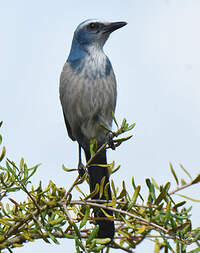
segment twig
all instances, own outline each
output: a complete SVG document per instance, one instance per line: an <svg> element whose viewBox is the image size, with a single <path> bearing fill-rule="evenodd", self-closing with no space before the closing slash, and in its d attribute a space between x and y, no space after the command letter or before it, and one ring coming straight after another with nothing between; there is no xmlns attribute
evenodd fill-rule
<svg viewBox="0 0 200 253"><path fill-rule="evenodd" d="M69 195L76 184L80 177L79 175L78 175L73 183L63 198L60 202L62 202L66 200Z"/></svg>
<svg viewBox="0 0 200 253"><path fill-rule="evenodd" d="M92 203L88 201L83 201L85 202L81 201L77 200L78 201L73 201L73 204L84 205L86 204L94 207L97 207L109 210L123 214L127 215L143 222L145 222L145 224L149 225L155 228L156 229L160 230L165 233L169 233L167 232L169 231L164 228L158 225L143 218L135 215L126 211L120 210L116 208L111 207L107 207L107 206L95 203Z"/></svg>
<svg viewBox="0 0 200 253"><path fill-rule="evenodd" d="M113 201L111 200L105 200L99 199L101 200L97 199L99 200L93 199L89 200L86 201L90 202L95 203L99 202L97 203L110 203ZM133 206L135 207L149 209L150 207L150 206L144 205L134 204ZM127 203L129 202L123 201L117 201L114 203L118 204L122 204L122 205ZM152 208L156 208L159 206L153 205L151 205L151 209ZM74 204L72 203L75 201L77 200L72 200L71 201L70 203ZM160 209L164 210L167 208L162 208Z"/></svg>
<svg viewBox="0 0 200 253"><path fill-rule="evenodd" d="M105 149L105 148L108 143L108 141L106 142L98 149L94 155L90 158L85 167L88 168L91 163L96 156Z"/></svg>
<svg viewBox="0 0 200 253"><path fill-rule="evenodd" d="M69 213L65 204L62 205L62 206L64 210L65 215L66 214L68 222L69 222L70 226L72 226L72 222L73 224L72 219Z"/></svg>
<svg viewBox="0 0 200 253"><path fill-rule="evenodd" d="M192 185L194 183L191 182L189 183L179 187L174 190L168 193L171 195L175 194L175 193L188 187Z"/></svg>

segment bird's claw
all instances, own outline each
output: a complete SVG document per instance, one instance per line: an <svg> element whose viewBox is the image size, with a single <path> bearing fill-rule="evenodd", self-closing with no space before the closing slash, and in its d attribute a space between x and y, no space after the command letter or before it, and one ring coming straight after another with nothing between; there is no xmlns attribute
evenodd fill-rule
<svg viewBox="0 0 200 253"><path fill-rule="evenodd" d="M82 162L81 161L78 165L78 172L80 177L81 177L85 174L86 170L86 169Z"/></svg>
<svg viewBox="0 0 200 253"><path fill-rule="evenodd" d="M107 137L108 137L107 143L108 141L108 146L113 150L115 150L115 147L112 134L110 133L109 132Z"/></svg>

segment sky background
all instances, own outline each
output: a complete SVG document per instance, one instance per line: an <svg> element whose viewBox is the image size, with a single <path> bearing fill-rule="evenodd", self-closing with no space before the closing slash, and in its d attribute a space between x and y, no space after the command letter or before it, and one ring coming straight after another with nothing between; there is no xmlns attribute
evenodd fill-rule
<svg viewBox="0 0 200 253"><path fill-rule="evenodd" d="M200 21L200 0L131 0L121 1L117 0L85 1L59 1L44 0L27 1L23 0L13 1L1 1L0 10L0 26L1 30L0 51L0 119L4 121L1 131L6 148L8 157L18 163L22 155L30 167L38 163L42 163L33 179L35 186L41 179L45 187L51 179L59 186L69 188L77 173L66 174L61 168L63 163L70 168L77 167L77 145L68 138L63 118L58 92L60 73L69 53L73 32L79 23L88 18L103 18L109 21L127 21L128 25L112 34L106 44L104 49L111 61L116 75L118 86L118 97L116 113L116 117L120 123L124 117L131 123L136 122L136 127L133 131L134 137L115 151L109 152L109 160L121 165L120 171L112 177L116 185L120 186L123 179L131 192L131 177L134 176L136 184L142 185L142 192L146 194L145 178L153 177L160 184L173 180L169 168L169 160L173 163L179 175L183 174L177 163L182 163L194 176L200 173L200 37L199 27ZM60 240L60 246L37 241L14 251L22 253L43 252L47 249L49 253L58 252L74 252L74 242L67 240ZM180 193L200 199L200 189L197 185ZM153 252L153 243L147 241L135 250L135 252ZM193 220L195 227L199 225L199 204L190 203L193 207Z"/></svg>

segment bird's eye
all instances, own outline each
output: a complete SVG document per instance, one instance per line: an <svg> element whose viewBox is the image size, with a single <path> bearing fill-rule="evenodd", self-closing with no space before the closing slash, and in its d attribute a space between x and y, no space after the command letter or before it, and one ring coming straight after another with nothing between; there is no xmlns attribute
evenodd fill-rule
<svg viewBox="0 0 200 253"><path fill-rule="evenodd" d="M98 23L90 23L89 26L90 29L95 30L93 29L98 29L99 27Z"/></svg>

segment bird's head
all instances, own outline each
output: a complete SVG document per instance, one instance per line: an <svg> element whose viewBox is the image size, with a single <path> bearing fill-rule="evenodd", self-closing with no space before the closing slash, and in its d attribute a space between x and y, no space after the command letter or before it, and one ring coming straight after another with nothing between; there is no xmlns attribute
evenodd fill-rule
<svg viewBox="0 0 200 253"><path fill-rule="evenodd" d="M87 47L91 45L103 48L104 45L110 34L114 31L126 25L128 23L124 22L109 22L96 19L91 19L83 22L79 25L75 31L74 35L74 39L81 45L85 47Z"/></svg>

